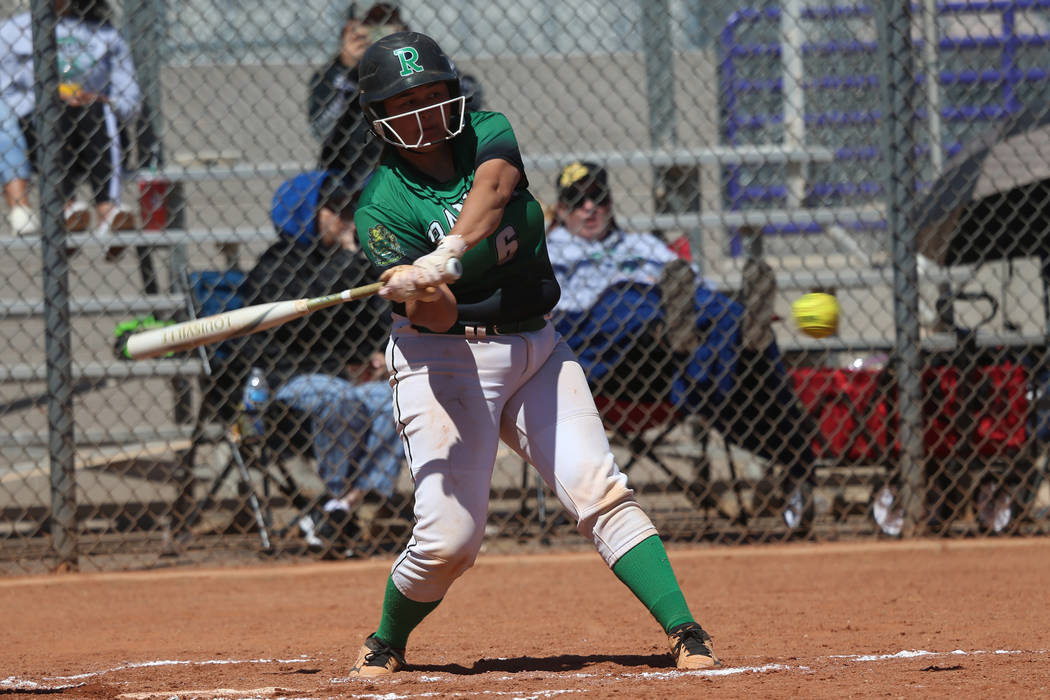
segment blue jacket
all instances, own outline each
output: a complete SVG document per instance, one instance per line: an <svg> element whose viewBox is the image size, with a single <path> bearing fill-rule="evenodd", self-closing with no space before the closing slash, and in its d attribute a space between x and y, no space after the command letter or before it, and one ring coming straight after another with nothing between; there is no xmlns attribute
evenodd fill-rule
<svg viewBox="0 0 1050 700"><path fill-rule="evenodd" d="M327 179L335 176L325 171L307 171L286 181L278 187L272 199L271 216L277 233L297 243L301 248L310 248L315 244L318 233L316 222L316 215L322 186Z"/></svg>

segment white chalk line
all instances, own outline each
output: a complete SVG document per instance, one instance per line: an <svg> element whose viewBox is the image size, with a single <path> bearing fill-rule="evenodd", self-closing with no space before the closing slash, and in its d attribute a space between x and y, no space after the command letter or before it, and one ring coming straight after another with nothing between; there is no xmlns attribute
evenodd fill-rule
<svg viewBox="0 0 1050 700"><path fill-rule="evenodd" d="M10 676L0 680L0 690L11 691L24 691L28 692L39 691L50 691L70 689L84 685L84 683L65 684L57 685L47 685L34 681L19 678L16 676Z"/></svg>
<svg viewBox="0 0 1050 700"><path fill-rule="evenodd" d="M923 650L904 650L894 654L874 655L862 655L858 654L846 655L830 655L825 658L840 659L863 662L916 658L929 656L933 657L944 656L974 656L987 654L998 655L1033 654L1047 654L1048 650L995 650L989 651L977 650L973 651L955 650L948 652L934 652Z"/></svg>
<svg viewBox="0 0 1050 700"><path fill-rule="evenodd" d="M303 656L295 659L262 659L228 660L218 659L198 661L184 660L160 660L141 662L133 662L106 669L67 676L49 676L36 681L11 676L0 680L0 690L47 691L71 689L85 685L85 680L122 671L144 668L181 665L196 666L234 664L297 663L305 663L310 661L309 657ZM64 681L82 681L76 683L62 682ZM59 681L60 683L47 683L50 681Z"/></svg>
<svg viewBox="0 0 1050 700"><path fill-rule="evenodd" d="M128 663L105 669L64 676L47 676L38 681L11 676L0 680L0 690L36 692L65 690L86 685L86 680L123 671L155 667L254 664L303 664L314 660L305 655L289 659L261 658L257 659L161 660ZM798 670L807 673L811 668L803 664L793 666L780 663L769 663L757 666L739 666L691 671L670 670L666 671L608 673L601 674L549 672L550 678L610 678L628 680L669 680L688 677L716 677ZM993 655L1048 654L1050 650L956 650L941 652L920 650L904 650L890 654L852 654L830 655L816 658L861 663L900 660L904 659ZM229 698L239 700L262 698L277 700L276 694L289 689L270 687L245 690L223 689L124 693L120 697L132 699L165 698ZM525 700L544 698L590 691L575 689L551 689L524 692L487 690L459 694L481 696L511 696ZM404 694L394 692L354 694L350 696L367 700L400 700L440 696L446 693L440 691ZM455 676L425 675L412 680L439 683L454 680ZM330 685L356 684L358 678L338 677L329 680ZM504 675L493 680L514 680L516 676ZM307 700L298 695L296 700Z"/></svg>

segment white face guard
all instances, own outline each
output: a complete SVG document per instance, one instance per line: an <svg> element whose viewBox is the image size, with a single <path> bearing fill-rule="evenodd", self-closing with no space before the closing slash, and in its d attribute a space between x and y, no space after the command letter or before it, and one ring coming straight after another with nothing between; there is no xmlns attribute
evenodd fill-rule
<svg viewBox="0 0 1050 700"><path fill-rule="evenodd" d="M426 147L452 138L458 135L463 129L465 121L465 96L460 96L415 110L384 118L377 119L372 123L378 136L386 142L398 147L409 149L416 149ZM438 110L444 130L444 135L437 139L423 142L424 134L421 114L429 110ZM419 135L415 143L408 143L393 127L391 123L396 120L414 115ZM455 103L458 107L458 124L450 126L446 107Z"/></svg>

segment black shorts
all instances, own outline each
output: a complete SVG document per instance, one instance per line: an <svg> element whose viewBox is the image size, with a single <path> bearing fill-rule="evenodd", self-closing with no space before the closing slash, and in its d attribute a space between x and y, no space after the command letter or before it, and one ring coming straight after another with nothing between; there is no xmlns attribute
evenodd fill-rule
<svg viewBox="0 0 1050 700"><path fill-rule="evenodd" d="M119 201L123 178L122 151L119 124L115 114L109 105L103 102L97 102L84 106L71 106L63 102L56 125L57 134L63 139L58 159L64 170L60 183L60 191L65 201L72 199L77 185L86 180L90 186L95 204ZM39 170L38 140L30 118L22 118L20 122L26 137L30 160L35 170Z"/></svg>

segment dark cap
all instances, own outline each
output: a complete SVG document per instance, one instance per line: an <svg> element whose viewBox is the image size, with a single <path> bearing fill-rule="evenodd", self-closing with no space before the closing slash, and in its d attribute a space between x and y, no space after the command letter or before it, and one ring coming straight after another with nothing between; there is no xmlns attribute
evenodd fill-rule
<svg viewBox="0 0 1050 700"><path fill-rule="evenodd" d="M608 200L610 192L608 182L608 174L604 167L591 162L581 161L576 161L563 168L556 183L558 194L559 202L575 206L581 203L586 195L600 204Z"/></svg>

